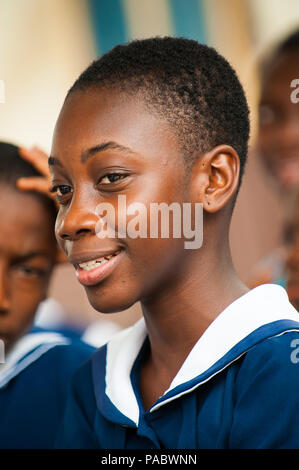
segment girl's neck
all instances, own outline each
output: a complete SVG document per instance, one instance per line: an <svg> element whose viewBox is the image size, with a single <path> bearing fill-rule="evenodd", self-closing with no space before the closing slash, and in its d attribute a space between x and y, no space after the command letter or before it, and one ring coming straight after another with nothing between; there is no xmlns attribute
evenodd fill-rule
<svg viewBox="0 0 299 470"><path fill-rule="evenodd" d="M230 254L221 265L218 261L216 266L209 262L204 263L204 270L198 268L198 263L188 269L177 281L170 284L156 295L141 304L148 332L151 349L150 361L159 369L164 364L170 370L178 370L199 338L218 315L236 299L246 293L248 289L238 277L234 269Z"/></svg>

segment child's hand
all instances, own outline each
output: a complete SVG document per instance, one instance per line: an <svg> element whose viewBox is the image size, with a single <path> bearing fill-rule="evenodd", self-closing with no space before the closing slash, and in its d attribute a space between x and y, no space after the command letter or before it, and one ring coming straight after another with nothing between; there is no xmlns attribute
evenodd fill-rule
<svg viewBox="0 0 299 470"><path fill-rule="evenodd" d="M19 148L19 153L22 158L27 161L39 171L43 176L31 177L26 177L20 178L17 182L17 187L22 190L27 191L36 191L45 195L46 195L54 201L58 210L59 206L53 193L50 193L51 179L48 164L48 155L42 150L35 146L29 149L22 147ZM68 261L67 260L66 256L59 247L58 249L56 261L59 263Z"/></svg>
<svg viewBox="0 0 299 470"><path fill-rule="evenodd" d="M34 146L33 148L27 149L23 147L19 147L19 153L22 158L27 161L39 171L43 176L37 177L28 177L20 178L17 183L18 188L24 190L32 191L37 191L41 193L46 195L54 200L57 206L55 195L51 194L49 190L50 189L51 181L50 174L48 166L48 155L38 147Z"/></svg>

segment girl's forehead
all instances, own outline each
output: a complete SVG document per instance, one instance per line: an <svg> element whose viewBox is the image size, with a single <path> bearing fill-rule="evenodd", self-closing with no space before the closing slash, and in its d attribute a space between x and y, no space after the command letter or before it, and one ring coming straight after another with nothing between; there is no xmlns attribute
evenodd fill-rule
<svg viewBox="0 0 299 470"><path fill-rule="evenodd" d="M148 151L154 152L163 147L164 151L171 148L172 153L179 148L172 128L166 120L149 111L148 107L140 100L124 94L110 91L100 91L91 89L83 92L73 92L74 96L68 97L62 109L55 127L51 155L59 160L67 155L77 159L80 155L88 149L109 142L114 142L141 155L146 155Z"/></svg>
<svg viewBox="0 0 299 470"><path fill-rule="evenodd" d="M98 89L90 88L85 90L72 92L65 101L61 109L56 127L60 129L63 124L64 130L68 128L68 124L74 125L78 125L83 123L88 124L96 120L102 119L108 121L110 115L114 116L114 120L119 114L126 114L128 118L135 116L138 108L138 112L146 111L146 109L139 100L135 99L132 95L118 92L114 90Z"/></svg>

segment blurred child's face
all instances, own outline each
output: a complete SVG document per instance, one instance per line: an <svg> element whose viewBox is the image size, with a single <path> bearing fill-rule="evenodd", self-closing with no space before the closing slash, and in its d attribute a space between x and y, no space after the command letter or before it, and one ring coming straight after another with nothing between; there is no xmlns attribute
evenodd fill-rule
<svg viewBox="0 0 299 470"><path fill-rule="evenodd" d="M287 281L287 289L290 299L293 304L299 312L299 197L297 197L297 202L296 206L297 210L295 209L293 216L289 224L289 250L287 259L286 263Z"/></svg>
<svg viewBox="0 0 299 470"><path fill-rule="evenodd" d="M31 327L37 307L46 296L49 279L51 273L56 252L56 244L53 227L53 220L49 215L49 211L45 209L45 205L35 195L22 193L5 184L0 184L0 216L1 220L0 241L0 339L4 340L6 351Z"/></svg>
<svg viewBox="0 0 299 470"><path fill-rule="evenodd" d="M280 55L266 72L266 76L264 81L260 103L259 135L257 145L260 155L267 170L274 178L279 187L283 189L290 189L299 183L299 103L296 103L291 100L291 95L295 90L291 86L291 82L295 79L299 79L299 58L298 53ZM295 94L298 98L299 93Z"/></svg>
<svg viewBox="0 0 299 470"><path fill-rule="evenodd" d="M57 123L53 140L51 169L53 185L59 187L58 199L61 205L56 222L56 234L59 244L75 267L79 281L84 285L90 302L100 312L114 312L127 308L139 300L149 299L161 288L165 290L177 284L179 277L184 276L191 250L184 250L182 238L131 238L113 237L99 238L95 232L98 221L97 204L105 202L113 205L116 218L115 228L117 233L118 207L118 195L126 196L126 204L141 203L148 208L151 202L164 202L168 204L190 199L182 155L169 125L148 112L141 101L114 92L89 90L82 92L75 92L66 100ZM80 269L79 264L96 259L104 264L83 265Z"/></svg>

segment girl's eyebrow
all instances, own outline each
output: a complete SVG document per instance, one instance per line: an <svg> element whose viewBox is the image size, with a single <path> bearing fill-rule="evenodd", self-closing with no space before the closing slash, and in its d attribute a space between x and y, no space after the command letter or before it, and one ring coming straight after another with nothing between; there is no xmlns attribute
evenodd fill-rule
<svg viewBox="0 0 299 470"><path fill-rule="evenodd" d="M82 152L81 156L81 160L83 164L84 163L91 157L100 152L111 149L120 151L120 152L128 154L132 154L136 155L136 151L135 153L131 148L127 147L124 146L113 141L108 141L110 142L104 142L91 148L87 149L87 150Z"/></svg>
<svg viewBox="0 0 299 470"><path fill-rule="evenodd" d="M104 142L88 149L82 152L81 155L81 159L82 163L84 163L91 157L98 153L111 149L116 150L123 153L136 155L137 153L130 148L117 143L118 142L111 141L107 142ZM60 161L55 157L54 156L50 156L48 160L48 165L51 166L57 166L55 165L62 167L62 165Z"/></svg>
<svg viewBox="0 0 299 470"><path fill-rule="evenodd" d="M57 166L62 166L60 162L56 157L50 156L48 160L48 165L50 166L59 165Z"/></svg>

